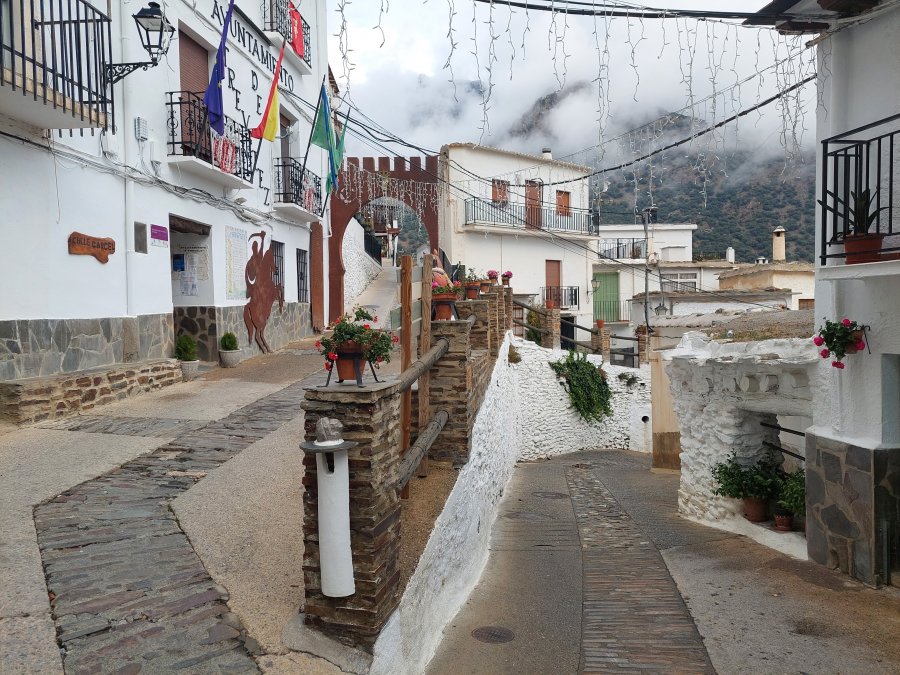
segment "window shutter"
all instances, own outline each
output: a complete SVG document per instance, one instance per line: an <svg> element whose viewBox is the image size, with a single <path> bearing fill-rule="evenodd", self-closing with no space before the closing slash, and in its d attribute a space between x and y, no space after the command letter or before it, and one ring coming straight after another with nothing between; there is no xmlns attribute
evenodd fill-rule
<svg viewBox="0 0 900 675"><path fill-rule="evenodd" d="M207 50L183 31L179 31L179 59L181 86L182 91L186 91L202 95L208 87L210 78L209 56Z"/></svg>

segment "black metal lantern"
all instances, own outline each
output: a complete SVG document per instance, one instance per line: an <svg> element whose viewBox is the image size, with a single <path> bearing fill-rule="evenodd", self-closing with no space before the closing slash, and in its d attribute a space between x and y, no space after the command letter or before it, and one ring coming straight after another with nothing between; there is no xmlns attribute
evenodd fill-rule
<svg viewBox="0 0 900 675"><path fill-rule="evenodd" d="M113 84L119 81L132 72L138 69L146 70L150 67L157 65L160 58L166 53L175 29L173 25L167 20L158 2L149 2L147 7L143 8L133 16L142 46L152 59L148 62L137 62L106 65L107 84Z"/></svg>

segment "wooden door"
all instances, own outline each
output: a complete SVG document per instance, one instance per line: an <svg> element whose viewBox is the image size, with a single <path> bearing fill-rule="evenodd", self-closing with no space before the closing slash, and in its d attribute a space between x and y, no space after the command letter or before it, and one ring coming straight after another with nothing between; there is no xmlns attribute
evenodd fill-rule
<svg viewBox="0 0 900 675"><path fill-rule="evenodd" d="M553 307L560 308L560 302L561 260L545 260L545 287L544 300L549 308L551 301Z"/></svg>
<svg viewBox="0 0 900 675"><path fill-rule="evenodd" d="M542 184L538 181L532 181L530 180L525 182L525 193L526 229L540 229L542 226L542 212L541 208L542 194Z"/></svg>
<svg viewBox="0 0 900 675"><path fill-rule="evenodd" d="M599 282L597 290L593 292L593 312L595 320L603 320L607 322L620 321L619 280L617 271L608 273L595 273L593 278Z"/></svg>

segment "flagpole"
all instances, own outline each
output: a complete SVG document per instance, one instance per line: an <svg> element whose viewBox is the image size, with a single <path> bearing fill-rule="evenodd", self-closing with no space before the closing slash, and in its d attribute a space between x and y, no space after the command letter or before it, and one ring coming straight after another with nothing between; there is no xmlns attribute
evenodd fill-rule
<svg viewBox="0 0 900 675"><path fill-rule="evenodd" d="M349 107L348 107L345 118L344 126L343 126L341 134L340 147L339 149L341 154L341 166L343 163L344 139L349 121ZM329 193L324 196L322 210L319 217L323 216L327 206L327 200L330 193ZM332 192L334 192L338 189L338 185L332 185Z"/></svg>

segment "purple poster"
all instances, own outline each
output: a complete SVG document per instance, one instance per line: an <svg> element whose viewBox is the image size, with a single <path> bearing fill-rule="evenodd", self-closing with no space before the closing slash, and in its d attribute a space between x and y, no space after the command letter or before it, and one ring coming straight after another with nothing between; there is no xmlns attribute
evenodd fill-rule
<svg viewBox="0 0 900 675"><path fill-rule="evenodd" d="M150 231L151 245L163 247L168 247L169 233L167 228L163 226L150 224Z"/></svg>

